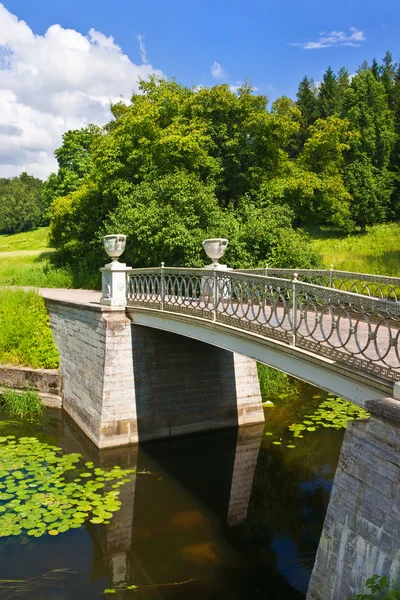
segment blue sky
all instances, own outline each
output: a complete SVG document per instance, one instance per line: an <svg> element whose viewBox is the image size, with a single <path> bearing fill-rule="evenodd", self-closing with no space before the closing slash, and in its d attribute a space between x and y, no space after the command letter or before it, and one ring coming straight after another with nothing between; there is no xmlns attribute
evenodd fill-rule
<svg viewBox="0 0 400 600"><path fill-rule="evenodd" d="M43 34L50 25L57 23L85 34L93 28L114 39L135 63L140 61L137 35L142 35L151 64L184 83L210 85L217 81L211 76L210 67L217 60L227 75L219 80L234 84L248 77L259 90L273 98L283 94L294 96L300 79L307 73L318 81L329 64L336 70L343 64L353 73L364 58L382 57L388 48L400 60L400 0L387 0L379 2L375 0L291 1L284 2L228 0L149 0L139 2L134 0L68 0L5 0L4 5L32 28L35 33ZM351 27L363 32L365 39L356 46L339 46L309 50L290 44L319 40L321 32L342 31L349 36Z"/></svg>
<svg viewBox="0 0 400 600"><path fill-rule="evenodd" d="M275 2L256 0L169 0L113 0L0 0L0 176L14 176L24 170L43 178L56 169L53 150L60 145L63 132L92 122L102 125L110 119L109 103L122 97L128 102L133 90L137 90L137 78L155 74L172 77L185 84L209 85L228 82L233 88L248 77L260 93L266 94L271 100L283 94L295 98L298 83L306 74L318 82L329 65L336 71L343 65L353 74L363 60L381 59L388 48L400 62L400 0L373 1L369 0L318 0Z"/></svg>

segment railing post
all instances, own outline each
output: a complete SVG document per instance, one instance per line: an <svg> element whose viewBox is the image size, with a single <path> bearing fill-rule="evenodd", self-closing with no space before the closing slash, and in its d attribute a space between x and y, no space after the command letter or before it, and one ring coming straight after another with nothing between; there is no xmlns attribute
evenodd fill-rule
<svg viewBox="0 0 400 600"><path fill-rule="evenodd" d="M163 262L161 262L161 266L160 270L161 274L161 308L162 312L164 310L165 294L165 284L164 267L165 263Z"/></svg>
<svg viewBox="0 0 400 600"><path fill-rule="evenodd" d="M264 275L267 276L268 276L268 263L265 264Z"/></svg>
<svg viewBox="0 0 400 600"><path fill-rule="evenodd" d="M294 272L294 276L292 284L292 334L291 345L296 347L296 340L297 320L297 287L296 285L298 281L298 274Z"/></svg>
<svg viewBox="0 0 400 600"><path fill-rule="evenodd" d="M213 271L213 321L216 321L216 316L218 301L218 288L217 271L215 268Z"/></svg>
<svg viewBox="0 0 400 600"><path fill-rule="evenodd" d="M333 286L333 264L331 264L330 267L329 285L330 288L334 287Z"/></svg>

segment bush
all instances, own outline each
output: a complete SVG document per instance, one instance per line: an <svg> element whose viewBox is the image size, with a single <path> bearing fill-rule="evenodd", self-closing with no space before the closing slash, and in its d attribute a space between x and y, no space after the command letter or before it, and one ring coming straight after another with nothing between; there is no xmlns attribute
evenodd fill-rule
<svg viewBox="0 0 400 600"><path fill-rule="evenodd" d="M287 374L261 363L257 363L258 374L260 387L261 395L264 400L272 396L277 396L280 394L293 392L293 394L298 394L298 389L295 383L291 383Z"/></svg>
<svg viewBox="0 0 400 600"><path fill-rule="evenodd" d="M386 576L381 576L375 575L368 579L365 584L365 590L357 595L347 600L400 600L400 586L391 584Z"/></svg>
<svg viewBox="0 0 400 600"><path fill-rule="evenodd" d="M1 402L3 403L5 411L11 416L15 417L24 418L28 417L33 418L40 416L43 408L38 394L35 390L30 389L22 392L18 392L8 388L1 394Z"/></svg>
<svg viewBox="0 0 400 600"><path fill-rule="evenodd" d="M43 298L33 291L27 292L20 290L10 290L2 289L0 293L0 363L38 368L58 368L59 362L59 356L53 339L48 316Z"/></svg>

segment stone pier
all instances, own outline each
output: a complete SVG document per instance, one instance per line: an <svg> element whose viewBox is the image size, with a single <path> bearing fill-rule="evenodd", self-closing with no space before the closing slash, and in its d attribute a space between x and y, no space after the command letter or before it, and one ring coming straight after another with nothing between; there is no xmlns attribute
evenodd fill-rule
<svg viewBox="0 0 400 600"><path fill-rule="evenodd" d="M374 575L385 575L397 584L400 580L400 410L398 401L391 399L367 402L367 407L372 413L371 419L351 423L346 432L312 575L308 589L307 600L345 600L362 591L366 579Z"/></svg>
<svg viewBox="0 0 400 600"><path fill-rule="evenodd" d="M258 423L264 420L255 360L198 341L174 334L132 324L126 315L125 308L103 306L93 299L77 302L57 298L49 292L45 296L55 341L60 354L60 367L63 378L63 408L99 448L114 447L149 440L238 425Z"/></svg>

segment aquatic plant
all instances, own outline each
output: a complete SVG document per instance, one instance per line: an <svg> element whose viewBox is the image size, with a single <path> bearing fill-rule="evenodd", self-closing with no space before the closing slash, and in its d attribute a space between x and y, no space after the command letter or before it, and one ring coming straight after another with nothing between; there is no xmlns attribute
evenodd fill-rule
<svg viewBox="0 0 400 600"><path fill-rule="evenodd" d="M369 418L369 412L365 409L354 404L342 398L335 398L331 397L321 403L316 411L312 414L306 415L302 423L294 423L289 426L289 430L293 432L293 437L302 437L303 431L316 431L319 427L339 429L346 428L348 422L355 420Z"/></svg>
<svg viewBox="0 0 400 600"><path fill-rule="evenodd" d="M7 387L1 394L0 401L3 405L6 413L11 416L22 418L35 418L41 416L43 408L38 393L34 390L30 389L20 392L18 392Z"/></svg>
<svg viewBox="0 0 400 600"><path fill-rule="evenodd" d="M391 584L386 576L382 576L374 575L374 576L366 580L365 586L365 590L349 599L347 600L400 600L400 586Z"/></svg>
<svg viewBox="0 0 400 600"><path fill-rule="evenodd" d="M33 437L22 437L17 441L13 435L0 438L0 537L21 535L23 533L29 536L40 537L47 533L54 536L80 526L87 520L94 524L107 523L121 506L118 488L131 480L128 476L135 470L124 470L117 466L108 471L95 467L92 462L86 462L83 469L81 463L82 456L76 453L62 454L60 448L44 443ZM106 484L110 486L111 490L105 491Z"/></svg>
<svg viewBox="0 0 400 600"><path fill-rule="evenodd" d="M318 405L318 406L312 414L303 415L301 422L293 423L287 427L292 434L294 438L303 438L305 432L313 432L322 427L327 428L341 429L346 428L350 421L368 418L370 413L367 410L339 397L330 397ZM286 448L296 448L291 439L285 445ZM282 445L282 437L271 442L275 445ZM266 431L265 436L273 436L274 432ZM313 398L320 398L320 396L313 396Z"/></svg>

